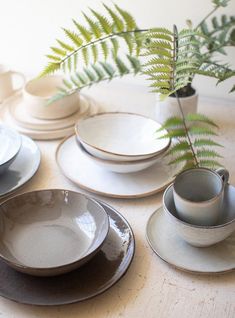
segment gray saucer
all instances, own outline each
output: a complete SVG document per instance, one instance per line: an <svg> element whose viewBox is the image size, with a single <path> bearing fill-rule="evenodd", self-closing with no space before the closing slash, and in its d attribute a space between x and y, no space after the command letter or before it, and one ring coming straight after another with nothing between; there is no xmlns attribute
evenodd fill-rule
<svg viewBox="0 0 235 318"><path fill-rule="evenodd" d="M14 270L2 261L0 261L0 296L7 298L20 303L38 305L46 305L50 306L67 304L85 300L101 294L115 284L127 271L133 259L135 248L135 243L132 229L124 217L111 207L104 203L100 202L105 209L109 217L110 229L107 237L100 251L86 264L82 267L70 273L53 277L38 277L18 272Z"/></svg>
<svg viewBox="0 0 235 318"><path fill-rule="evenodd" d="M148 221L146 231L147 240L150 246L153 250L161 259L179 269L201 274L207 274L224 273L235 270L235 232L225 240L215 245L208 247L194 247L190 245L178 236L173 225L169 220L161 207L151 215Z"/></svg>
<svg viewBox="0 0 235 318"><path fill-rule="evenodd" d="M11 193L15 191L22 186L28 181L32 178L38 169L40 162L40 152L38 147L34 141L28 137L22 135L22 143L21 148L16 158L9 168L1 175L0 180L1 178L0 187L0 199Z"/></svg>

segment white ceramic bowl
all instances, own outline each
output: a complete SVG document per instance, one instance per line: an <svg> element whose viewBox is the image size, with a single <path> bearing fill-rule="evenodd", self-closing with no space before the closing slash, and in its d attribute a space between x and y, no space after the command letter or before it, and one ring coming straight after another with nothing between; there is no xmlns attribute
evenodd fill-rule
<svg viewBox="0 0 235 318"><path fill-rule="evenodd" d="M158 137L167 133L166 129L160 133L155 132L162 126L160 124L153 120L144 116L136 114L118 112L116 113L104 113L89 117L80 121L75 125L76 135L86 150L94 156L103 159L121 161L132 161L145 159L156 156L160 152L164 151L169 145L170 139L160 139Z"/></svg>
<svg viewBox="0 0 235 318"><path fill-rule="evenodd" d="M52 276L62 274L73 270L83 265L93 257L100 249L109 231L109 219L107 214L103 207L94 200L87 197L82 194L68 190L58 189L49 189L30 192L18 195L9 199L1 204L0 209L0 258L4 260L8 265L21 272L37 276Z"/></svg>
<svg viewBox="0 0 235 318"><path fill-rule="evenodd" d="M0 174L4 173L12 163L16 157L21 147L21 136L20 134L4 125L0 125Z"/></svg>
<svg viewBox="0 0 235 318"><path fill-rule="evenodd" d="M52 97L58 93L58 87L62 86L63 76L55 75L48 76L31 80L27 82L23 90L23 101L22 105L31 116L36 118L43 119L55 119L64 118L69 116L78 111L79 107L79 94L76 92L59 100L53 102L49 104L47 103Z"/></svg>
<svg viewBox="0 0 235 318"><path fill-rule="evenodd" d="M194 225L185 222L179 219L175 206L173 196L173 183L165 190L163 197L163 207L165 212L169 219L169 221L173 223L175 229L180 237L188 243L194 246L199 247L205 247L213 245L225 239L235 231L235 188L230 185L225 186L224 200L220 219L216 225L212 226L204 226Z"/></svg>
<svg viewBox="0 0 235 318"><path fill-rule="evenodd" d="M148 168L158 162L160 162L165 151L162 152L153 157L145 159L134 161L121 161L107 160L95 157L87 151L86 150L79 141L77 138L76 142L77 141L78 146L84 155L88 157L89 160L91 160L100 167L113 172L118 173L131 173L141 171Z"/></svg>

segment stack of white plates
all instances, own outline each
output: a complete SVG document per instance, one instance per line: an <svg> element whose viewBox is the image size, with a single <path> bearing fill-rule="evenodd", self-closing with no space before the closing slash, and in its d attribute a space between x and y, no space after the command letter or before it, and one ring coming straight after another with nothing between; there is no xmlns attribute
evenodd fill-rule
<svg viewBox="0 0 235 318"><path fill-rule="evenodd" d="M27 107L24 107L24 99L20 96L6 104L3 110L3 118L5 123L9 126L15 129L19 132L36 140L49 140L62 138L71 135L74 131L74 124L80 119L86 116L95 115L98 111L98 105L90 98L84 95L80 95L80 98L77 111L71 115L65 118L53 119L42 119L31 116L27 111Z"/></svg>

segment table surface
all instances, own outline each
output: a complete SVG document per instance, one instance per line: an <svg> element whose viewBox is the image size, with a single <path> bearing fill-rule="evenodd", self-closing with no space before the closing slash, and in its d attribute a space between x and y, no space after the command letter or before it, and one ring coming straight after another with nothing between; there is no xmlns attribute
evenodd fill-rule
<svg viewBox="0 0 235 318"><path fill-rule="evenodd" d="M65 306L49 307L30 306L15 303L0 297L0 317L15 318L63 318L85 318L115 318L119 317L138 318L172 317L191 318L210 317L217 318L235 318L235 272L221 275L197 275L179 271L165 263L154 254L147 242L145 236L145 229L148 218L161 205L162 193L153 196L140 199L112 199L99 196L93 196L100 198L113 206L124 215L133 228L136 240L136 252L133 262L126 275L114 286L103 294L93 299L80 303ZM145 114L154 117L154 110L155 98L153 94L149 94L145 87L131 84L124 84L119 80L109 85L103 84L89 90L88 93L99 101L106 109L115 110L125 110ZM199 111L209 115L220 127L218 140L225 146L220 150L224 157L223 162L230 172L230 183L235 185L235 167L234 163L235 157L235 105L228 101L199 98ZM28 184L18 191L18 193L36 189L51 188L65 188L84 192L68 181L59 170L55 161L55 152L59 141L38 142L42 155L42 161L38 172Z"/></svg>

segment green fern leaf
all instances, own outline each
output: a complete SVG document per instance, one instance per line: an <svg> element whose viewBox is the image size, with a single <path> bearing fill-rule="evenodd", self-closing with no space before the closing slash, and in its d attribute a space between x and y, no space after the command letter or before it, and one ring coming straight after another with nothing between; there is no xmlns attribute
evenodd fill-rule
<svg viewBox="0 0 235 318"><path fill-rule="evenodd" d="M195 147L210 146L217 146L222 147L222 145L221 145L218 143L217 143L210 139L195 139L193 145Z"/></svg>
<svg viewBox="0 0 235 318"><path fill-rule="evenodd" d="M205 127L193 126L189 128L190 134L195 135L216 135L214 136L218 135L213 131L210 129Z"/></svg>
<svg viewBox="0 0 235 318"><path fill-rule="evenodd" d="M83 58L84 61L86 66L88 65L89 61L89 55L88 48L86 47L84 47L81 51Z"/></svg>
<svg viewBox="0 0 235 318"><path fill-rule="evenodd" d="M116 38L112 38L111 40L113 47L113 52L112 50L113 54L113 57L116 58L117 56L118 51L119 47L119 44L117 39Z"/></svg>
<svg viewBox="0 0 235 318"><path fill-rule="evenodd" d="M120 76L121 76L129 72L127 67L123 61L118 57L115 58L115 63L119 72Z"/></svg>
<svg viewBox="0 0 235 318"><path fill-rule="evenodd" d="M201 167L208 167L213 169L217 167L222 167L222 166L218 161L214 160L211 160L207 159L205 160L200 160L199 164L200 164Z"/></svg>
<svg viewBox="0 0 235 318"><path fill-rule="evenodd" d="M192 113L194 114L189 114L185 116L187 121L192 122L201 122L218 128L218 127L213 121L203 114L197 113Z"/></svg>
<svg viewBox="0 0 235 318"><path fill-rule="evenodd" d="M39 77L42 77L47 75L52 74L56 71L60 69L60 63L49 63L43 70L40 74Z"/></svg>
<svg viewBox="0 0 235 318"><path fill-rule="evenodd" d="M60 57L53 55L48 54L48 55L45 56L51 60L55 61L59 61L62 59Z"/></svg>
<svg viewBox="0 0 235 318"><path fill-rule="evenodd" d="M151 66L156 64L159 65L166 65L171 66L172 60L168 58L169 59L165 58L159 58L156 57L152 58L145 64L142 66Z"/></svg>
<svg viewBox="0 0 235 318"><path fill-rule="evenodd" d="M210 157L215 158L215 157L222 158L222 156L217 152L213 150L203 148L202 150L198 150L197 153L197 157L201 158L205 157L210 158Z"/></svg>
<svg viewBox="0 0 235 318"><path fill-rule="evenodd" d="M88 30L83 26L78 23L74 20L73 21L73 22L77 28L78 30L81 34L86 42L90 42L92 38L92 35L89 30Z"/></svg>
<svg viewBox="0 0 235 318"><path fill-rule="evenodd" d="M166 41L160 40L156 40L158 41L151 41L147 46L147 47L152 48L157 48L171 50L173 49L171 45L172 44Z"/></svg>
<svg viewBox="0 0 235 318"><path fill-rule="evenodd" d="M157 87L161 88L170 89L170 83L166 81L158 81L160 82L155 82L150 85L150 87L154 87L157 88Z"/></svg>
<svg viewBox="0 0 235 318"><path fill-rule="evenodd" d="M148 69L146 69L143 73L147 75L159 73L172 73L172 69L170 67L166 66L155 66L153 67L152 67Z"/></svg>
<svg viewBox="0 0 235 318"><path fill-rule="evenodd" d="M108 5L103 4L103 5L111 17L114 23L114 28L115 30L113 31L122 32L124 31L124 23L122 21L114 11L107 6Z"/></svg>
<svg viewBox="0 0 235 318"><path fill-rule="evenodd" d="M173 116L173 117L168 118L162 125L159 129L158 131L160 131L166 129L170 129L181 126L183 125L183 121L182 118Z"/></svg>
<svg viewBox="0 0 235 318"><path fill-rule="evenodd" d="M97 19L101 27L106 34L111 34L112 32L112 26L111 24L106 17L103 16L95 11L91 9L91 11L93 14Z"/></svg>
<svg viewBox="0 0 235 318"><path fill-rule="evenodd" d="M91 47L93 58L95 64L98 58L98 50L96 45L92 45Z"/></svg>
<svg viewBox="0 0 235 318"><path fill-rule="evenodd" d="M88 78L90 82L92 82L96 81L96 77L94 73L89 69L88 68L84 68L83 70L86 75Z"/></svg>
<svg viewBox="0 0 235 318"><path fill-rule="evenodd" d="M66 56L66 51L62 49L54 47L51 47L51 49L54 53L59 55L63 57Z"/></svg>
<svg viewBox="0 0 235 318"><path fill-rule="evenodd" d="M67 60L67 69L70 73L71 72L72 66L72 60L73 59L69 58Z"/></svg>
<svg viewBox="0 0 235 318"><path fill-rule="evenodd" d="M152 38L155 39L153 38L160 39L170 42L171 44L172 42L172 37L169 35L162 33L150 32L145 36L148 36L151 40Z"/></svg>
<svg viewBox="0 0 235 318"><path fill-rule="evenodd" d="M139 73L141 70L141 65L138 59L130 55L127 55L127 59L128 59L131 65L132 69L133 69L135 74Z"/></svg>
<svg viewBox="0 0 235 318"><path fill-rule="evenodd" d="M86 76L80 72L76 72L75 74L77 78L82 85L86 85L88 83L88 79L87 76Z"/></svg>
<svg viewBox="0 0 235 318"><path fill-rule="evenodd" d="M94 64L93 63L92 67L94 70L99 81L103 79L104 79L105 75L101 68Z"/></svg>
<svg viewBox="0 0 235 318"><path fill-rule="evenodd" d="M149 31L155 33L160 33L169 35L173 36L173 32L165 28L153 28Z"/></svg>
<svg viewBox="0 0 235 318"><path fill-rule="evenodd" d="M133 52L134 43L133 42L133 37L128 33L127 33L122 36L126 43L129 51L129 54L132 54Z"/></svg>
<svg viewBox="0 0 235 318"><path fill-rule="evenodd" d="M74 72L77 68L77 61L78 57L77 59L78 55L78 54L75 53L73 56L73 66Z"/></svg>
<svg viewBox="0 0 235 318"><path fill-rule="evenodd" d="M149 48L142 54L140 55L145 56L147 56L152 55L160 57L163 57L172 58L172 56L171 52L165 49L161 48Z"/></svg>
<svg viewBox="0 0 235 318"><path fill-rule="evenodd" d="M159 137L159 139L173 138L182 137L186 137L186 133L184 129L183 128L181 129L175 129L172 131L168 131L168 133Z"/></svg>
<svg viewBox="0 0 235 318"><path fill-rule="evenodd" d="M80 47L81 46L83 42L82 40L76 33L64 28L65 29L63 29L68 38L78 47Z"/></svg>
<svg viewBox="0 0 235 318"><path fill-rule="evenodd" d="M73 85L72 86L71 82L66 79L63 79L63 84L64 84L66 88L71 89L72 89Z"/></svg>
<svg viewBox="0 0 235 318"><path fill-rule="evenodd" d="M186 152L182 155L181 155L174 159L169 162L170 165L174 164L178 164L185 161L191 160L195 159L194 158L191 152Z"/></svg>
<svg viewBox="0 0 235 318"><path fill-rule="evenodd" d="M180 141L182 142L178 142L173 146L172 146L168 152L169 155L174 155L176 153L190 150L190 146L187 141Z"/></svg>
<svg viewBox="0 0 235 318"><path fill-rule="evenodd" d="M103 68L103 69L107 74L111 79L115 74L115 71L111 64L102 62L100 62L100 64Z"/></svg>
<svg viewBox="0 0 235 318"><path fill-rule="evenodd" d="M71 46L63 42L58 39L56 40L58 43L63 49L68 51L71 52L75 50L74 47Z"/></svg>
<svg viewBox="0 0 235 318"><path fill-rule="evenodd" d="M96 39L97 37L97 39L100 38L102 35L102 31L97 23L95 22L84 13L83 14L83 15L85 19L89 25L90 29L91 29L91 33L93 33Z"/></svg>
<svg viewBox="0 0 235 318"><path fill-rule="evenodd" d="M104 60L107 60L109 50L108 46L106 42L101 42L101 48L104 56Z"/></svg>
<svg viewBox="0 0 235 318"><path fill-rule="evenodd" d="M115 7L119 13L122 17L125 22L126 26L126 30L128 31L135 30L137 27L135 20L127 11L125 11L122 9L117 5L115 5Z"/></svg>

